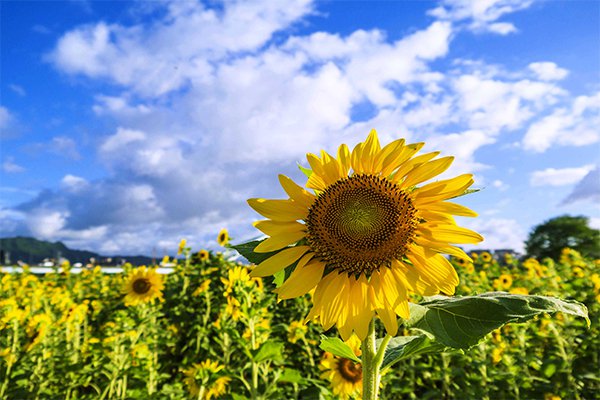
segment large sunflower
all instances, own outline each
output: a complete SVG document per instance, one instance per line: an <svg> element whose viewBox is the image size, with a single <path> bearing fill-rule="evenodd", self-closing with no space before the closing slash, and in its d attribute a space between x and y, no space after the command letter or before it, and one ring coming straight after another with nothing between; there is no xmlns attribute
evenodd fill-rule
<svg viewBox="0 0 600 400"><path fill-rule="evenodd" d="M308 153L307 158L312 169L306 187L314 191L307 191L285 176L279 174L279 181L290 198L281 200L248 199L250 206L267 219L255 222L254 226L270 237L260 243L253 251L260 253L276 252L253 270L251 275L261 277L271 275L290 266L296 266L288 279L276 290L281 300L303 295L316 287L313 298L313 306L306 320L318 319L326 330L336 325L343 339L347 340L354 331L362 341L366 337L371 319L376 315L381 319L390 335L395 335L398 329L397 316L409 318L408 294L412 292L427 296L439 293L453 294L459 280L456 272L443 253L470 260L469 256L453 244L476 243L483 239L478 233L456 225L453 216L477 216L470 209L447 200L465 193L474 181L470 174L416 186L446 171L454 157L435 158L439 151L415 156L425 143L407 144L401 138L381 148L377 135L373 129L365 142L359 143L351 152L344 143L339 147L336 158L323 151L320 156Z"/></svg>
<svg viewBox="0 0 600 400"><path fill-rule="evenodd" d="M125 305L130 306L134 306L143 303L150 302L157 298L162 301L162 291L164 287L161 275L156 272L154 269L143 266L137 268L131 272L126 281L123 290L126 295L124 299Z"/></svg>

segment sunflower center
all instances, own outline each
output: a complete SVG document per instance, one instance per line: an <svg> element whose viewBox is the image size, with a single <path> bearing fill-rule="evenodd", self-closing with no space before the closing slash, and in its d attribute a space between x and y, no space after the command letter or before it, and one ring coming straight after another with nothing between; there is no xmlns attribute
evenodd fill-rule
<svg viewBox="0 0 600 400"><path fill-rule="evenodd" d="M338 360L337 369L343 379L349 382L356 383L362 380L362 365L358 363L355 363L348 359L342 358Z"/></svg>
<svg viewBox="0 0 600 400"><path fill-rule="evenodd" d="M151 284L149 280L145 278L139 278L134 281L132 285L133 289L134 292L141 295L147 293L150 289L152 285Z"/></svg>
<svg viewBox="0 0 600 400"><path fill-rule="evenodd" d="M406 252L417 225L416 212L408 193L384 178L366 174L360 174L338 180L321 193L311 207L306 219L308 243L313 251L331 268L344 272L358 274L362 273L369 274L383 266L389 266L392 259L402 257Z"/></svg>

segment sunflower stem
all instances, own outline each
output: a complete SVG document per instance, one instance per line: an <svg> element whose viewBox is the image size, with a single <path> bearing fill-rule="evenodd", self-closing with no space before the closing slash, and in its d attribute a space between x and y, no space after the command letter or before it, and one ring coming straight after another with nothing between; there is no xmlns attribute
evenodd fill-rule
<svg viewBox="0 0 600 400"><path fill-rule="evenodd" d="M361 350L362 354L363 391L363 400L374 400L378 399L378 392L381 378L380 369L387 344L391 338L389 335L385 337L380 346L378 351L376 347L376 340L375 325L374 319L370 321L368 334L362 342Z"/></svg>

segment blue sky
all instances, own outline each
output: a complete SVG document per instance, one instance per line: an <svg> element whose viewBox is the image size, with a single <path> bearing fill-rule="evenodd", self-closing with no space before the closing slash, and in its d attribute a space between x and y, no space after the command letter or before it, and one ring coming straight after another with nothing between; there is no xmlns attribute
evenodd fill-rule
<svg viewBox="0 0 600 400"><path fill-rule="evenodd" d="M459 221L486 236L479 248L521 248L531 227L559 214L587 215L594 227L600 227L600 1L483 0L479 1L321 1L298 0L277 2L113 1L1 1L1 101L0 236L28 235L106 254L172 252L184 236L194 248L216 248L215 235L224 226L238 242L257 236L250 223L258 217L244 202L248 197L285 197L276 180L279 172L302 182L296 163L305 163L304 154L364 140L371 128L377 129L383 142L403 137L410 141L426 141L426 149L457 157L447 176L471 171L481 192L463 198L461 202L479 212L479 218Z"/></svg>

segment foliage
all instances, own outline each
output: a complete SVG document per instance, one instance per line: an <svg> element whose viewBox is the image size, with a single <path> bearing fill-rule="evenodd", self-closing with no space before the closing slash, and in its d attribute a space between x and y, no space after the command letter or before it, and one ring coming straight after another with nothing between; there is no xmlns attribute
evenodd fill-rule
<svg viewBox="0 0 600 400"><path fill-rule="evenodd" d="M560 255L562 248L570 248L575 250L588 257L595 258L600 258L600 230L595 229L588 227L588 218L583 216L574 216L563 215L549 220L535 227L530 234L526 244L526 250L527 254L540 259L547 257L557 259Z"/></svg>
<svg viewBox="0 0 600 400"><path fill-rule="evenodd" d="M244 398L332 398L331 383L324 378L318 364L326 351L357 360L351 349L331 332L323 332L314 324L301 322L310 309L310 296L276 303L272 282L249 277L248 267L227 259L227 254L211 253L206 261L186 248L173 273L164 276L164 300L128 307L123 303L123 284L131 266L122 274L105 274L98 268L77 274L66 271L36 277L26 270L19 274L0 273L0 398L118 399L123 398L176 399L205 397ZM524 399L557 396L565 398L594 398L600 389L599 370L600 265L567 248L555 261L530 259L523 262L511 259L456 263L461 282L456 296L449 301L439 298L413 298L413 318L400 328L399 336L391 340L384 358L383 399L413 398ZM531 320L528 324L508 323L512 314L488 326L474 337L450 335L453 340L465 340L466 351L449 350L431 321L421 316L452 305L457 316L463 302L477 302L477 308L489 307L490 295L494 304L518 301L508 308L527 308ZM588 306L591 328L578 312L571 299ZM570 299L547 305L545 295ZM500 290L506 293L481 296L485 292ZM452 323L444 322L445 331L452 332ZM541 311L563 311L550 316ZM492 329L493 333L480 340L480 336ZM384 329L378 326L380 338Z"/></svg>

